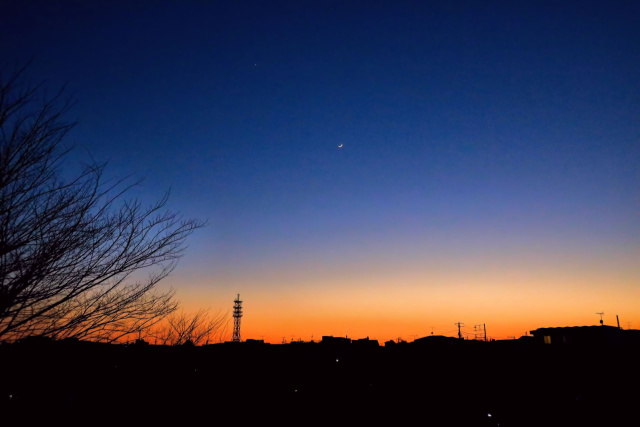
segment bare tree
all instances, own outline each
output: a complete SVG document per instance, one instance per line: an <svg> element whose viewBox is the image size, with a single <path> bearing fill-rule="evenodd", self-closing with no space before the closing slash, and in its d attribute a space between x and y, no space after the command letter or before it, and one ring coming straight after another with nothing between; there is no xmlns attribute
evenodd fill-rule
<svg viewBox="0 0 640 427"><path fill-rule="evenodd" d="M61 167L71 148L63 146L62 140L73 126L61 118L70 105L62 99L62 92L47 99L41 86L26 87L20 81L23 69L4 79L0 73L0 339L12 340L31 335L41 335L56 338L72 337L104 341L112 341L153 324L177 309L173 291L158 292L155 286L173 270L185 247L185 239L204 222L185 220L179 214L165 210L167 195L152 206L145 207L137 200L128 198L129 191L139 182L107 181L103 178L104 164L89 164L71 180L62 177ZM133 280L132 274L142 272L149 276L144 280Z"/></svg>
<svg viewBox="0 0 640 427"><path fill-rule="evenodd" d="M219 312L211 314L208 309L202 309L192 314L183 312L170 314L166 319L153 330L151 330L147 336L160 344L167 345L181 345L186 344L201 345L205 345L213 343L222 342L227 334L227 325L228 315Z"/></svg>

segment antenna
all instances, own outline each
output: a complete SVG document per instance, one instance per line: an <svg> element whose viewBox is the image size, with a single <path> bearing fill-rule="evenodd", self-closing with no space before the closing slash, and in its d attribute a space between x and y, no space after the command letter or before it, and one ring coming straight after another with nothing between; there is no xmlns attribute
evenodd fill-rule
<svg viewBox="0 0 640 427"><path fill-rule="evenodd" d="M234 300L233 319L234 317L234 328L233 333L232 342L241 342L240 327L241 323L242 311L242 302L240 299L240 294L238 294L236 300Z"/></svg>
<svg viewBox="0 0 640 427"><path fill-rule="evenodd" d="M595 314L600 315L600 324L603 325L603 318L604 312L600 312Z"/></svg>

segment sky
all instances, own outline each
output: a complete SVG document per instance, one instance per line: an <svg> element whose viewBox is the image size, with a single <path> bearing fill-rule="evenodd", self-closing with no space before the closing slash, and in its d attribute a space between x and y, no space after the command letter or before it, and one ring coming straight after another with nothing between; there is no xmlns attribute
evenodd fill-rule
<svg viewBox="0 0 640 427"><path fill-rule="evenodd" d="M189 246L177 269L160 286L175 289L185 311L231 312L237 293L243 301L242 337L273 342L319 339L324 335L407 341L431 334L456 336L458 321L469 338L484 324L489 338L514 338L541 327L595 325L604 311L604 324L640 329L640 13L640 2L620 1L172 1L34 1L0 0L0 66L6 70L31 60L26 76L33 82L45 81L52 94L63 85L76 102L68 117L78 123L66 139L78 147L68 167L72 171L89 157L108 162L108 176L145 177L133 193L150 204L170 189L168 208L209 223L189 237Z"/></svg>

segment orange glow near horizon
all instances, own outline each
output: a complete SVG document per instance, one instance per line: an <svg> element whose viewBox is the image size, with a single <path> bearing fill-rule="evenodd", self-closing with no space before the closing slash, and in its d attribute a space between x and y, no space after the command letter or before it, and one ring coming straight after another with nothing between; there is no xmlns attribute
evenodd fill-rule
<svg viewBox="0 0 640 427"><path fill-rule="evenodd" d="M262 274L259 281L253 274L246 277L246 281L235 279L235 286L208 287L206 280L191 281L189 287L183 287L176 276L171 284L178 290L177 296L186 310L194 311L202 307L229 313L229 339L232 328L231 312L235 296L239 292L243 301L242 339L262 339L270 343L319 340L326 335L376 339L381 343L399 338L408 341L431 334L457 336L456 322L464 322L465 337L473 337L474 326L486 325L488 337L498 339L517 338L535 329L545 327L594 325L599 323L597 312L604 312L605 324L616 325L616 314L620 319L620 325L627 329L629 321L633 329L640 328L640 290L636 283L638 267L621 268L615 274L594 268L582 275L570 270L551 267L533 274L522 268L516 266L502 269L487 268L481 271L459 270L455 272L408 270L401 275L390 271L382 275L380 269L360 278L342 271L343 279L337 274L318 275L317 280L303 279L303 274L290 271L285 274Z"/></svg>
<svg viewBox="0 0 640 427"><path fill-rule="evenodd" d="M407 341L432 334L457 336L456 322L464 322L466 337L473 336L474 326L486 325L488 337L497 339L516 338L541 327L598 325L600 318L596 313L603 311L605 324L615 325L618 314L622 328L640 329L640 248L631 234L627 237L581 232L568 228L554 229L541 227L489 229L471 224L448 230L417 228L411 231L390 229L353 232L341 231L331 238L306 242L301 238L281 242L277 234L254 253L221 254L221 249L210 240L197 242L198 250L190 250L178 269L162 284L178 290L176 296L188 312L204 307L229 313L229 332L232 324L231 311L238 292L243 300L242 339L262 339L271 343L317 340L326 335L376 339L381 343L399 338Z"/></svg>

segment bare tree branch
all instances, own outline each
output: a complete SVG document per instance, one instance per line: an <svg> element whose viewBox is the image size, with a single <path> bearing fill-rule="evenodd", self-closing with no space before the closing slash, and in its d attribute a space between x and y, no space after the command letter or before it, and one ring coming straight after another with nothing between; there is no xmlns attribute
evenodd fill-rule
<svg viewBox="0 0 640 427"><path fill-rule="evenodd" d="M224 313L218 312L211 314L208 309L201 309L194 313L186 313L183 311L169 315L161 324L154 328L150 328L146 334L147 339L153 340L159 344L166 345L182 345L186 344L201 345L223 342L227 336L228 313Z"/></svg>
<svg viewBox="0 0 640 427"><path fill-rule="evenodd" d="M73 179L64 181L59 170L71 148L62 145L62 140L74 125L61 120L70 103L62 101L62 91L50 99L40 99L41 86L26 88L19 84L20 70L3 80L0 73L0 339L15 339L30 335L44 335L58 338L71 337L104 341L111 341L154 324L177 308L172 291L157 292L156 284L172 272L184 250L186 237L205 223L182 218L178 213L165 211L168 194L152 206L144 207L137 200L125 198L135 184L125 180L110 182L103 180L104 164L89 164ZM150 270L147 280L130 283L133 273Z"/></svg>

